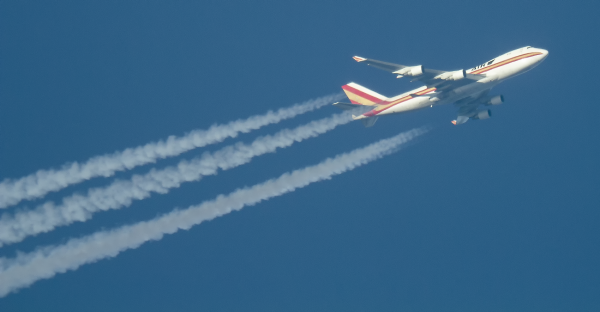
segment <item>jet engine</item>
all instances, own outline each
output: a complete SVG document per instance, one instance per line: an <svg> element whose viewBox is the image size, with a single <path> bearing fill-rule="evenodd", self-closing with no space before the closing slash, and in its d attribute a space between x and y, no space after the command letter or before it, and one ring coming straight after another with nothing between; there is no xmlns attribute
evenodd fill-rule
<svg viewBox="0 0 600 312"><path fill-rule="evenodd" d="M498 95L493 97L486 103L489 105L498 105L503 103L504 101L503 95Z"/></svg>
<svg viewBox="0 0 600 312"><path fill-rule="evenodd" d="M435 79L452 80L458 80L462 79L466 77L466 73L465 70L458 70L456 71L450 72L446 72L435 77Z"/></svg>
<svg viewBox="0 0 600 312"><path fill-rule="evenodd" d="M459 71L454 71L451 76L452 80L458 80L462 79L466 77L466 73L465 70L457 70Z"/></svg>
<svg viewBox="0 0 600 312"><path fill-rule="evenodd" d="M403 76L418 76L423 74L424 70L422 65L417 65L419 66L406 67L397 71L393 72L394 73Z"/></svg>
<svg viewBox="0 0 600 312"><path fill-rule="evenodd" d="M473 119L478 119L482 120L487 119L491 117L491 110L485 110L483 111L479 111L475 117L477 117Z"/></svg>

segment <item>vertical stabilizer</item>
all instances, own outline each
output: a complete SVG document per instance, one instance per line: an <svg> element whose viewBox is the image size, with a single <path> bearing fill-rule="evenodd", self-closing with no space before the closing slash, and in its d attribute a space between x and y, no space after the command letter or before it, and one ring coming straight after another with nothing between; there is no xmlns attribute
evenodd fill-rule
<svg viewBox="0 0 600 312"><path fill-rule="evenodd" d="M342 86L342 88L351 102L352 104L369 105L369 106L381 103L387 101L388 98L378 93L368 89L355 83L350 83Z"/></svg>

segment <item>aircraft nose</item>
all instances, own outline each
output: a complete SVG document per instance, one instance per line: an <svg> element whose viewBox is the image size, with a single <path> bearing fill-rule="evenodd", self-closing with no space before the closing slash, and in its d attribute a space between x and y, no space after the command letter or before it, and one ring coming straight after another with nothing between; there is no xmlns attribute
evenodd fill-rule
<svg viewBox="0 0 600 312"><path fill-rule="evenodd" d="M543 55L542 54L543 58L541 59L545 59L548 55L549 53L548 51L544 49L540 49L540 51Z"/></svg>

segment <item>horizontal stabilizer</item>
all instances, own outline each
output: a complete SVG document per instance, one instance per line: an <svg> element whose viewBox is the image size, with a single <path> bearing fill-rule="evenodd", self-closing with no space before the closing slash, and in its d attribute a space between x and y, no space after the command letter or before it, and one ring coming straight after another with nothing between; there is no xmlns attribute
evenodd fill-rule
<svg viewBox="0 0 600 312"><path fill-rule="evenodd" d="M373 126L379 117L375 116L376 117L368 117L364 115L360 115L358 116L352 115L352 119L355 120L361 120L361 121L365 127L369 127Z"/></svg>
<svg viewBox="0 0 600 312"><path fill-rule="evenodd" d="M366 118L361 120L364 126L367 127L372 127L375 123L377 121L378 117L369 117L371 118Z"/></svg>
<svg viewBox="0 0 600 312"><path fill-rule="evenodd" d="M414 98L415 97L432 97L440 94L435 92L434 92L432 93L420 94L416 93L410 94L409 95Z"/></svg>
<svg viewBox="0 0 600 312"><path fill-rule="evenodd" d="M345 103L341 102L337 102L333 104L334 106L344 110L348 110L364 107L364 105L358 104Z"/></svg>

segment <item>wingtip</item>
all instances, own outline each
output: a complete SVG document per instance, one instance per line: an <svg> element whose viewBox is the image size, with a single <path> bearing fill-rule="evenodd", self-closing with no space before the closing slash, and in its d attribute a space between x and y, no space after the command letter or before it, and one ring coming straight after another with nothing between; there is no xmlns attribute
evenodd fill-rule
<svg viewBox="0 0 600 312"><path fill-rule="evenodd" d="M364 58L357 56L353 56L353 59L358 62L361 62L366 60L366 58Z"/></svg>
<svg viewBox="0 0 600 312"><path fill-rule="evenodd" d="M458 121L454 120L450 122L454 125L458 124L457 123L457 122Z"/></svg>

